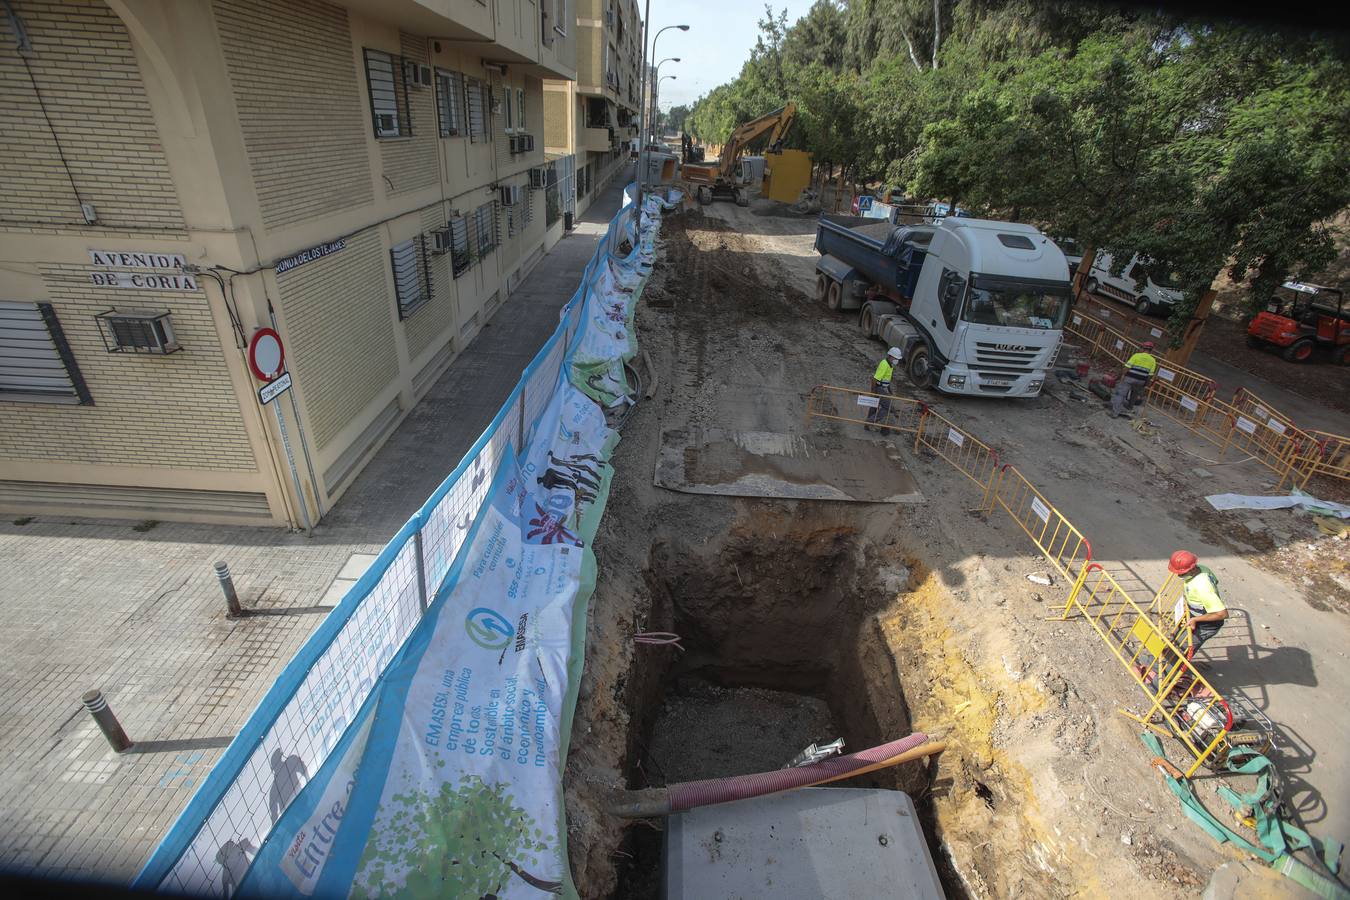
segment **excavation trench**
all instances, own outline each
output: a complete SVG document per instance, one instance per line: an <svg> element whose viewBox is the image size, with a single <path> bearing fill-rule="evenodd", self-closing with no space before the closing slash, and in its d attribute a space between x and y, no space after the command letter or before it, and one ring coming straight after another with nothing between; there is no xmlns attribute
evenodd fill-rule
<svg viewBox="0 0 1350 900"><path fill-rule="evenodd" d="M644 576L652 599L644 630L679 634L684 651L658 646L640 647L625 689L631 712L625 775L630 789L661 787L671 783L779 769L808 745L844 738L846 754L907 735L911 730L899 670L874 615L907 587L908 570L881 563L881 550L840 516L837 523L791 523L788 531L748 530L743 522L721 537L694 544L671 539L653 544ZM657 897L660 883L661 835L649 826L628 828L617 897ZM838 784L905 790L918 802L929 827L932 819L924 804L931 768L920 762L859 777ZM927 827L934 859L942 859Z"/></svg>

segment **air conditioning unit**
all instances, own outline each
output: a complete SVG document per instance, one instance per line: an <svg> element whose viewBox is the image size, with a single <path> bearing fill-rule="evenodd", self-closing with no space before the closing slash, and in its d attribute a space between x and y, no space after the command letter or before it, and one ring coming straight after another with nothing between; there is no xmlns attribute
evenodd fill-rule
<svg viewBox="0 0 1350 900"><path fill-rule="evenodd" d="M520 202L520 187L517 185L500 186L500 200L503 205L512 206Z"/></svg>
<svg viewBox="0 0 1350 900"><path fill-rule="evenodd" d="M451 251L451 237L449 228L443 228L431 232L432 246L431 252L436 255L442 255Z"/></svg>
<svg viewBox="0 0 1350 900"><path fill-rule="evenodd" d="M509 137L509 150L510 154L514 155L520 152L520 138L513 135Z"/></svg>
<svg viewBox="0 0 1350 900"><path fill-rule="evenodd" d="M542 168L533 168L529 170L529 185L531 189L542 189L546 187L547 179L546 170Z"/></svg>
<svg viewBox="0 0 1350 900"><path fill-rule="evenodd" d="M396 114L390 113L384 113L376 115L377 136L383 136L396 135L398 132L398 123Z"/></svg>
<svg viewBox="0 0 1350 900"><path fill-rule="evenodd" d="M427 65L405 60L404 65L405 81L411 85L423 88L430 87L432 83L432 72L431 67Z"/></svg>
<svg viewBox="0 0 1350 900"><path fill-rule="evenodd" d="M534 148L534 140L533 135L526 134L520 136L520 152L533 152Z"/></svg>

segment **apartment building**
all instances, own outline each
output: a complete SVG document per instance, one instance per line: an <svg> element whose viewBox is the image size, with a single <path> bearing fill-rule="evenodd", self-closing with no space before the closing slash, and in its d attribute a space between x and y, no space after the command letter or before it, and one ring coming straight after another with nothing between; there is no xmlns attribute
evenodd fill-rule
<svg viewBox="0 0 1350 900"><path fill-rule="evenodd" d="M643 35L638 0L575 0L576 42L576 76L574 80L546 79L543 86L545 107L544 140L549 157L561 160L565 173L574 171L575 215L585 211L597 191L627 167L631 140L638 135Z"/></svg>
<svg viewBox="0 0 1350 900"><path fill-rule="evenodd" d="M0 467L0 511L7 515L66 514L303 526L318 521L415 403L466 346L562 232L562 162L545 159L545 83L575 79L577 40L588 41L567 0L9 0L0 9Z"/></svg>

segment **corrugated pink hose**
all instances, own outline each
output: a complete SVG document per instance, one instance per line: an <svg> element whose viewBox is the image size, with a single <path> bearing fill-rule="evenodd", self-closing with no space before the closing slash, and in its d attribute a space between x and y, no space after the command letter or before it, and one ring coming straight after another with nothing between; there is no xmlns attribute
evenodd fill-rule
<svg viewBox="0 0 1350 900"><path fill-rule="evenodd" d="M611 813L628 818L659 816L703 806L760 796L840 779L865 769L871 771L879 764L927 743L929 738L923 733L914 733L904 738L862 751L798 767L731 777L673 784L665 788L620 792L608 809Z"/></svg>

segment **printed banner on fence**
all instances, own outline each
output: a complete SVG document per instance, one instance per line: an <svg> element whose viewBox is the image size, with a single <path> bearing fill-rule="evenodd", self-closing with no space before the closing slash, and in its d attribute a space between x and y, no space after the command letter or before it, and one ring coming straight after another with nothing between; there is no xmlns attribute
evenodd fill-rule
<svg viewBox="0 0 1350 900"><path fill-rule="evenodd" d="M625 258L616 258L629 208L615 219L556 331L470 455L394 539L278 680L134 884L204 895L538 897L556 893L576 895L568 874L561 776L581 672L586 602L594 584L593 539L613 474L608 459L617 440L574 359L585 348L594 371L609 371L637 351L630 324L653 244L648 233ZM419 616L419 565L428 578L429 607ZM515 424L522 410L530 419L527 442Z"/></svg>

